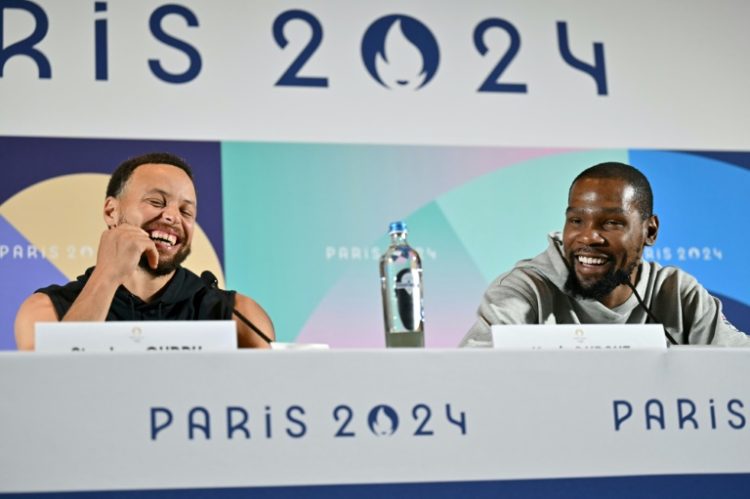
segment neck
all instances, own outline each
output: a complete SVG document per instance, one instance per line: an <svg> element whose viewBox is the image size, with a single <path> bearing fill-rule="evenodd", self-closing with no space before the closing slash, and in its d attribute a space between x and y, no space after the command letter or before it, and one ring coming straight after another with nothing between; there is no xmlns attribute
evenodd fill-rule
<svg viewBox="0 0 750 499"><path fill-rule="evenodd" d="M174 271L168 274L161 276L155 276L146 270L139 267L128 278L124 280L123 285L128 291L145 302L150 302L166 285L174 275Z"/></svg>
<svg viewBox="0 0 750 499"><path fill-rule="evenodd" d="M605 297L599 300L602 304L611 309L621 305L627 301L633 294L632 289L626 284L620 284L611 292ZM631 272L629 276L630 281L634 286L638 283L641 265L639 263Z"/></svg>

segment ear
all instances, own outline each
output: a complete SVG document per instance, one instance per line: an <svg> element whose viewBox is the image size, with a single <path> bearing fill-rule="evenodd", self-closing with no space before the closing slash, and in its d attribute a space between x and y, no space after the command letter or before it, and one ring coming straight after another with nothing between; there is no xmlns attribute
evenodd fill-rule
<svg viewBox="0 0 750 499"><path fill-rule="evenodd" d="M117 221L119 217L119 202L117 198L110 196L108 196L105 200L103 212L103 217L106 224L109 229L117 225Z"/></svg>
<svg viewBox="0 0 750 499"><path fill-rule="evenodd" d="M651 215L645 222L645 228L646 234L645 241L645 245L650 246L654 245L657 238L659 226L659 218L655 215Z"/></svg>

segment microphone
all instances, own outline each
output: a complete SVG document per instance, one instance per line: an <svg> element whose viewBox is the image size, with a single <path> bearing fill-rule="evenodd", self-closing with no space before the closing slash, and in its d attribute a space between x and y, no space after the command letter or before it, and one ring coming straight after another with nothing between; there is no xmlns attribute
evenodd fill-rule
<svg viewBox="0 0 750 499"><path fill-rule="evenodd" d="M232 311L240 320L242 322L250 328L269 345L271 344L273 340L265 334L246 317L235 308L233 307ZM202 273L200 277L209 289L213 289L218 290L218 280L212 272L207 270Z"/></svg>
<svg viewBox="0 0 750 499"><path fill-rule="evenodd" d="M654 316L649 308L645 304L637 291L635 287L631 282L629 276L622 271L620 282L628 286L632 291L641 307L644 309L647 315L654 323L661 324L663 328L664 334L670 345L678 345L678 344L667 331L663 324Z"/></svg>

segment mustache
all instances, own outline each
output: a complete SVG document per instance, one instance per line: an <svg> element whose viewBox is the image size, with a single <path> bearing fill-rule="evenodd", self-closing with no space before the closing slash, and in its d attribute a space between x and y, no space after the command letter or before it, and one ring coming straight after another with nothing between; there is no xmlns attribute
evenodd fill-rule
<svg viewBox="0 0 750 499"><path fill-rule="evenodd" d="M611 257L606 251L602 251L602 249L589 246L583 246L570 251L569 250L569 254L572 258L572 256L577 253L589 253L601 255L606 256L609 260Z"/></svg>

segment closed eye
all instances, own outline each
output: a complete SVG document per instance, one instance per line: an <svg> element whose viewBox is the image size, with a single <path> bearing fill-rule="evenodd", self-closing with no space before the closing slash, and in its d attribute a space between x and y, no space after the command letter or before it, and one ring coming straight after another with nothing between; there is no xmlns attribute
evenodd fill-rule
<svg viewBox="0 0 750 499"><path fill-rule="evenodd" d="M624 222L616 220L608 220L604 223L605 227L610 227L617 228L625 226Z"/></svg>
<svg viewBox="0 0 750 499"><path fill-rule="evenodd" d="M164 200L156 198L149 198L145 201L155 207L163 207L166 205L165 204Z"/></svg>

